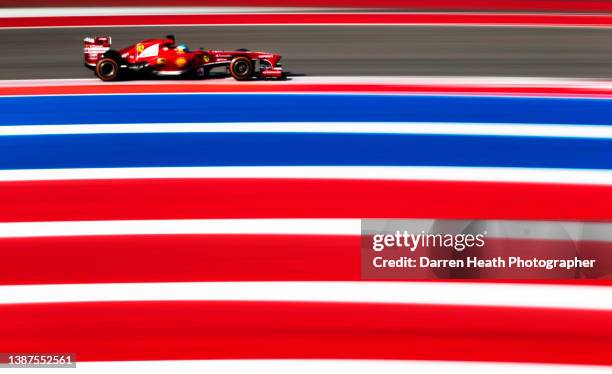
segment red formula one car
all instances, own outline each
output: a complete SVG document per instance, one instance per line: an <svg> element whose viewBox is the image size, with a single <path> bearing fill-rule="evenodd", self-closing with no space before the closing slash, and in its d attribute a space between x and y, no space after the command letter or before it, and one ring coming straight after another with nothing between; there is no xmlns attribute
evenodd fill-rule
<svg viewBox="0 0 612 374"><path fill-rule="evenodd" d="M180 76L194 78L206 77L212 68L223 67L237 80L247 80L255 78L283 78L283 72L280 63L281 55L264 52L254 52L244 49L233 51L200 50L192 51L185 45L176 45L175 39L171 34L164 39L148 39L119 50L111 49L111 37L88 37L84 39L84 59L85 65L95 69L95 73L102 81L111 81L123 79L134 73L147 74L158 76Z"/></svg>

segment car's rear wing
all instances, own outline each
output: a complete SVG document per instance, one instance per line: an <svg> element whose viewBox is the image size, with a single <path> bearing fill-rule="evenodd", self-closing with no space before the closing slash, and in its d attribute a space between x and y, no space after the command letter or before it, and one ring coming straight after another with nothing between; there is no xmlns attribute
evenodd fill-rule
<svg viewBox="0 0 612 374"><path fill-rule="evenodd" d="M84 63L88 66L94 67L101 55L110 49L112 42L111 36L106 36L104 37L88 37L84 38L83 50L84 54Z"/></svg>

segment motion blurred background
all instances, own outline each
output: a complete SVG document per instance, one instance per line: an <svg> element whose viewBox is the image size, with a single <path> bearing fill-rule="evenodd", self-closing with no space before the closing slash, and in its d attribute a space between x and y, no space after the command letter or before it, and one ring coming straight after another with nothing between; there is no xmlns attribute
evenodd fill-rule
<svg viewBox="0 0 612 374"><path fill-rule="evenodd" d="M109 22L113 27L93 29L100 35L112 34L115 45L126 46L140 39L174 33L183 41L194 47L202 46L208 49L232 49L247 46L251 49L279 51L296 74L321 76L326 75L378 76L385 75L462 75L570 77L609 77L612 71L609 62L612 51L609 28L574 27L581 19L572 18L565 22L569 27L551 27L558 19L547 19L547 15L582 14L588 17L593 13L608 12L611 6L608 1L471 1L398 1L370 3L354 1L332 3L316 2L196 2L138 2L127 4L120 2L18 2L2 1L4 7L56 7L45 10L34 8L7 8L4 16L44 16L48 14L87 14L94 17L89 20L97 25ZM2 48L8 52L3 53L1 79L50 78L81 78L90 76L73 57L75 48L83 38L83 28L47 28L41 29L3 29ZM365 11L379 17L355 16L356 23L338 27L334 18L322 16L306 27L299 16L276 22L291 23L294 19L299 24L267 26L265 18L250 19L265 25L217 26L184 26L179 23L198 23L197 19L186 18L171 27L116 27L127 20L113 19L112 14L119 16L132 13L161 14L159 18L142 16L138 23L176 23L173 19L164 20L164 6L173 7L172 12L180 14L217 13L241 14L246 13L361 13ZM425 20L418 17L386 18L382 14L407 11L430 15ZM485 25L477 25L482 21L469 16L475 12L505 12L487 17ZM520 19L523 25L533 23L533 27L496 27L517 20L504 18L513 15ZM225 22L249 23L236 17ZM105 7L143 6L119 10ZM45 66L42 70L38 61L44 56ZM517 16L525 13L536 14L530 18ZM87 7L76 11L64 7ZM200 23L210 22L204 17Z"/></svg>

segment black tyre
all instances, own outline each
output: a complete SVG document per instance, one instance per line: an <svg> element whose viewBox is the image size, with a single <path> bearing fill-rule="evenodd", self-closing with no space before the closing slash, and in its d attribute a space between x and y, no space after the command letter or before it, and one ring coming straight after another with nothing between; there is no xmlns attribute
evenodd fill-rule
<svg viewBox="0 0 612 374"><path fill-rule="evenodd" d="M118 63L115 59L109 58L103 58L97 61L95 71L95 75L103 81L117 81L120 77L120 67Z"/></svg>
<svg viewBox="0 0 612 374"><path fill-rule="evenodd" d="M252 78L254 71L254 66L253 62L249 59L245 57L237 57L232 60L230 67L230 72L233 77L237 80L248 80Z"/></svg>

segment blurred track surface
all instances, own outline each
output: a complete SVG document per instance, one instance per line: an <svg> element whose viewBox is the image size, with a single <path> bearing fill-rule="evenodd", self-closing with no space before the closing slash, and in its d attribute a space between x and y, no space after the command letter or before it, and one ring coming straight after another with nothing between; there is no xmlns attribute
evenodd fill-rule
<svg viewBox="0 0 612 374"><path fill-rule="evenodd" d="M0 79L81 78L93 77L93 73L82 66L82 37L89 35L112 35L115 48L124 47L141 39L174 33L179 41L188 43L192 48L223 49L245 48L274 51L283 54L285 68L295 74L312 76L327 75L379 76L384 75L464 75L590 77L612 77L612 29L560 28L444 27L415 26L275 26L177 27L30 29L0 30Z"/></svg>

